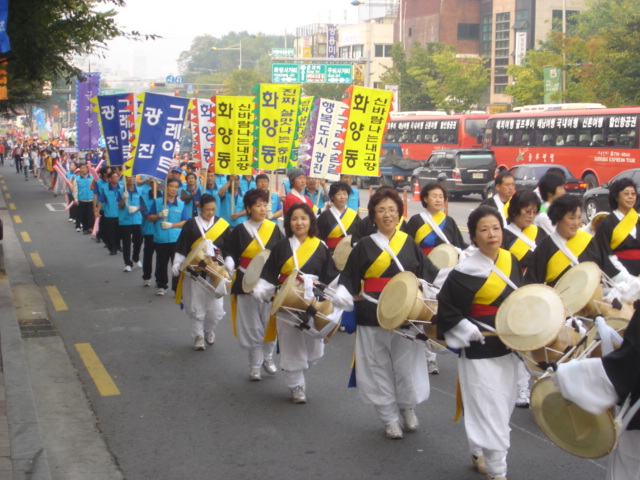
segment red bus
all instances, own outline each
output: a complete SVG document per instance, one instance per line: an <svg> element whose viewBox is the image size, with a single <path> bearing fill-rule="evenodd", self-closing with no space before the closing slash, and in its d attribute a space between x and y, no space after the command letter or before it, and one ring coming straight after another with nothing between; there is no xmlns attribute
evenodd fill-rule
<svg viewBox="0 0 640 480"><path fill-rule="evenodd" d="M640 151L638 145L640 107L628 107L624 108L587 110L570 110L508 113L492 115L487 122L485 132L485 147L493 150L499 169L507 169L522 163L555 163L566 166L577 177L582 179L591 188L608 181L614 176L622 171L640 166Z"/></svg>
<svg viewBox="0 0 640 480"><path fill-rule="evenodd" d="M393 115L388 123L383 149L388 147L391 151L395 147L399 146L404 158L418 161L426 161L434 150L450 148L478 148L482 146L482 137L489 114L461 114L447 115L440 112L407 112Z"/></svg>

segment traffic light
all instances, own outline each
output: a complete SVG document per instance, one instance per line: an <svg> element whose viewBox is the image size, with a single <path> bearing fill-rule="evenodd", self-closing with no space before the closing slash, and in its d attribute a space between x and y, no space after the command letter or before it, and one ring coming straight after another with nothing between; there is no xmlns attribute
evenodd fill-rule
<svg viewBox="0 0 640 480"><path fill-rule="evenodd" d="M157 87L165 87L165 83L163 82L151 82L150 85L152 88Z"/></svg>
<svg viewBox="0 0 640 480"><path fill-rule="evenodd" d="M179 95L181 91L178 89L179 90L175 90L174 96L179 96Z"/></svg>

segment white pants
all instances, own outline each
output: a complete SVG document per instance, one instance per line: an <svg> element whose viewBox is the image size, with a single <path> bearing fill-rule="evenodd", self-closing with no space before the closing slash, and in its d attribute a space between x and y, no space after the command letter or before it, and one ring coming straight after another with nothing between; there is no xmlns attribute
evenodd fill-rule
<svg viewBox="0 0 640 480"><path fill-rule="evenodd" d="M315 339L305 333L300 329L293 326L285 322L282 317L288 313L278 313L277 318L278 339L280 350L280 366L285 372L285 380L290 389L300 385L305 385L304 372L316 363L324 355L324 342L320 339Z"/></svg>
<svg viewBox="0 0 640 480"><path fill-rule="evenodd" d="M270 303L260 301L251 295L247 294L239 294L237 297L237 308L236 331L240 346L244 349L249 350L249 363L251 368L260 367L265 359L271 359L275 348L275 342L265 342L264 338L270 315Z"/></svg>
<svg viewBox="0 0 640 480"><path fill-rule="evenodd" d="M625 430L620 434L617 446L610 457L607 472L606 480L636 480L640 479L640 430Z"/></svg>
<svg viewBox="0 0 640 480"><path fill-rule="evenodd" d="M404 338L392 332L378 327L358 326L356 337L356 376L358 395L366 403L374 405L383 423L399 420L398 408L412 408L429 398L430 391L428 371L424 368L425 360L424 347L416 342Z"/></svg>
<svg viewBox="0 0 640 480"><path fill-rule="evenodd" d="M518 383L518 365L520 361L515 355L511 354L495 358L479 359L468 359L463 356L458 359L459 378L464 409L464 422L471 453L476 456L484 456L489 476L506 476L507 470L506 456L510 443L510 431L509 422L516 402Z"/></svg>
<svg viewBox="0 0 640 480"><path fill-rule="evenodd" d="M529 389L529 384L531 376L527 370L524 361L518 361L518 382L517 386L518 392L525 389Z"/></svg>
<svg viewBox="0 0 640 480"><path fill-rule="evenodd" d="M192 337L204 336L205 332L213 332L218 323L225 315L223 304L223 298L214 298L209 291L199 284L188 275L185 275L183 281L183 303L187 314L191 320Z"/></svg>

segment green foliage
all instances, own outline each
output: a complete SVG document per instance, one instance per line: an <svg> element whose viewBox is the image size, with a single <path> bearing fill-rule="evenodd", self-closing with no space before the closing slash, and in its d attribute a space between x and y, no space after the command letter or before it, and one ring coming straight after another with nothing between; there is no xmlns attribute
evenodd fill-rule
<svg viewBox="0 0 640 480"><path fill-rule="evenodd" d="M21 108L28 104L43 100L41 93L44 82L63 79L69 82L82 72L70 63L74 55L96 54L106 47L108 41L116 37L141 38L151 39L156 37L152 35L144 36L137 32L126 32L117 25L115 20L116 12L111 9L104 11L98 9L99 4L121 7L125 6L125 0L11 0L9 4L7 31L10 38L12 50L1 57L7 61L8 89L9 100L0 101L0 111L5 112Z"/></svg>
<svg viewBox="0 0 640 480"><path fill-rule="evenodd" d="M226 86L221 93L228 95L256 95L253 91L254 87L259 84L268 82L269 80L256 71L243 69L244 70L234 70L224 83Z"/></svg>
<svg viewBox="0 0 640 480"><path fill-rule="evenodd" d="M302 86L304 96L313 96L317 98L323 98L332 100L341 101L346 97L346 92L347 86L335 84L317 84L307 83Z"/></svg>

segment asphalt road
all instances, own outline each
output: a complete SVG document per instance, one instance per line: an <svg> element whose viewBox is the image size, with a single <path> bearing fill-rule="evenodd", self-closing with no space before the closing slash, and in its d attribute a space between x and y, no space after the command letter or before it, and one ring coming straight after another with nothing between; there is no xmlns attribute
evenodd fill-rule
<svg viewBox="0 0 640 480"><path fill-rule="evenodd" d="M189 321L170 296L157 297L153 288L143 288L140 268L124 274L121 256L109 256L107 250L76 231L67 220L63 200L46 191L33 179L27 182L9 166L0 167L7 188L4 192L12 215L18 215L21 222L15 226L27 259L41 258L42 265L31 265L39 288L56 287L68 309L55 311L56 303L49 303L52 320L65 344L111 454L128 480L221 479L389 479L470 480L484 478L472 470L462 422L453 423L456 367L454 354L439 354L440 374L431 378L431 398L416 408L421 427L400 441L387 440L373 407L362 404L347 384L355 337L339 332L326 347L325 357L307 373L307 405L293 405L281 374L271 377L264 375L262 382L249 382L247 356L232 336L229 315L219 325L215 345L204 352L193 352ZM606 459L583 460L563 452L543 436L528 410L516 409L513 415L509 467L510 480L570 478L585 480L604 479ZM479 197L449 204L449 213L464 227L469 211L479 203ZM88 345L106 371L92 376L79 351ZM419 202L410 203L409 214L420 212ZM100 394L110 378L115 389Z"/></svg>

